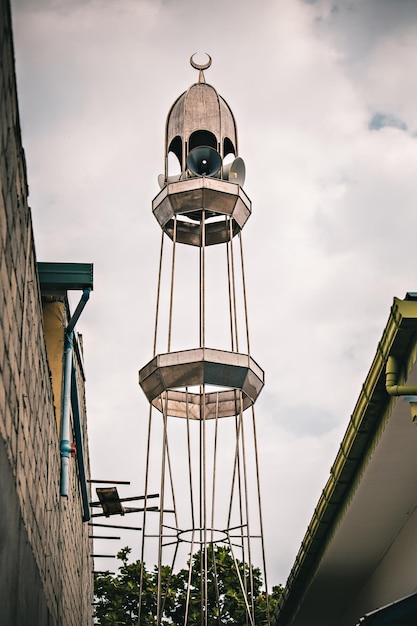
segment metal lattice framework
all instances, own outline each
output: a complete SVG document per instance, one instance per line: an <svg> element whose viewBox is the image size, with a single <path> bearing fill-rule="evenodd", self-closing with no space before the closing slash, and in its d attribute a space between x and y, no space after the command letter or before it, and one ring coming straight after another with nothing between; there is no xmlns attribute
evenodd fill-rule
<svg viewBox="0 0 417 626"><path fill-rule="evenodd" d="M153 357L139 372L139 382L149 402L148 432L144 494L145 498L141 555L141 562L156 562L158 568L157 613L154 617L157 625L163 623L165 606L170 596L169 582L163 578L163 567L169 564L172 572L188 566L188 584L182 613L185 626L196 623L192 611L196 593L200 602L199 619L202 626L212 623L223 623L222 608L224 604L217 574L216 547L226 547L231 557L247 625L256 625L253 562L262 569L266 586L266 578L255 413L254 404L264 384L264 373L250 355L242 231L251 210L250 201L237 184L228 180L194 176L183 164L181 180L170 182L166 171L164 187L153 202L153 211L162 230L158 278ZM197 106L189 94L193 87L200 89L198 98L205 97L205 81L200 67L200 80L185 93L194 106L183 113L186 122ZM156 491L160 494L159 512L151 511L147 505L147 494ZM198 589L193 589L192 566L197 559L200 567ZM209 348L208 339L213 346L223 342L226 349ZM175 344L192 346L183 350L173 349ZM142 601L140 593L139 606L139 624L141 620ZM217 147L223 158L220 140ZM171 119L167 120L168 138Z"/></svg>

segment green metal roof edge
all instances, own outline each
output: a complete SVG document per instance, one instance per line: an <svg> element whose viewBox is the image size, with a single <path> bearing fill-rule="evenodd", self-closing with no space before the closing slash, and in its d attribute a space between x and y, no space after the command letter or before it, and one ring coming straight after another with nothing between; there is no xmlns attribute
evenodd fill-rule
<svg viewBox="0 0 417 626"><path fill-rule="evenodd" d="M41 291L93 289L93 263L70 263L48 262L38 262L37 265Z"/></svg>
<svg viewBox="0 0 417 626"><path fill-rule="evenodd" d="M389 318L378 346L377 351L353 412L335 460L330 471L330 476L323 490L310 522L279 602L272 623L276 626L285 626L293 615L317 569L321 558L342 514L354 492L354 480L359 477L369 453L378 441L378 430L382 430L397 399L388 394L385 387L385 367L388 356L396 356L402 359L402 379L406 378L417 358L417 301L394 299Z"/></svg>

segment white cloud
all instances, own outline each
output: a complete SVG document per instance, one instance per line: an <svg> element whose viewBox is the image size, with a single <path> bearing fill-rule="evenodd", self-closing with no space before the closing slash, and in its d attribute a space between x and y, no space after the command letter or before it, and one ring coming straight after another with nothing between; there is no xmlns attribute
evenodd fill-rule
<svg viewBox="0 0 417 626"><path fill-rule="evenodd" d="M284 582L322 487L377 345L394 296L415 289L414 250L417 150L414 83L416 15L414 2L277 2L242 3L151 2L122 0L115 2L13 2L20 107L39 260L94 261L96 287L78 325L84 335L92 463L95 477L131 479L134 492L142 491L144 443L148 406L137 382L137 372L151 356L160 229L151 213L151 199L158 192L157 175L163 170L163 137L166 115L174 99L198 77L187 61L193 52L208 52L214 60L205 77L230 104L239 126L240 154L248 166L245 189L253 202L253 213L243 232L253 358L265 369L267 384L257 404L260 439L270 584ZM368 122L378 110L406 122L408 133L393 127L370 132Z"/></svg>

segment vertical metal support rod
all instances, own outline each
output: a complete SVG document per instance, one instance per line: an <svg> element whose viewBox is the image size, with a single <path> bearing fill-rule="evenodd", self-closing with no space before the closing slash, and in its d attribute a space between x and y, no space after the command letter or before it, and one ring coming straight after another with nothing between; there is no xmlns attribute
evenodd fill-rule
<svg viewBox="0 0 417 626"><path fill-rule="evenodd" d="M187 586L186 601L184 620L184 626L187 626L190 601L190 597L192 577L192 570L193 560L194 548L195 534L194 527L193 525L191 545L191 549L189 561L188 582Z"/></svg>
<svg viewBox="0 0 417 626"><path fill-rule="evenodd" d="M157 626L160 626L162 617L161 614L161 588L162 582L161 578L162 566L162 553L163 531L163 522L165 498L165 479L167 432L167 421L168 399L165 391L163 399L163 441L161 465L160 501L159 528L158 564L157 600Z"/></svg>
<svg viewBox="0 0 417 626"><path fill-rule="evenodd" d="M140 574L139 592L138 611L138 625L140 625L142 602L143 581L144 567L144 556L146 532L147 510L147 502L149 478L150 450L151 437L152 415L153 406L150 404L149 412L146 456L145 477L144 500L144 508L142 530L142 534Z"/></svg>
<svg viewBox="0 0 417 626"><path fill-rule="evenodd" d="M205 212L203 209L201 219L201 235L200 258L200 347L205 347Z"/></svg>
<svg viewBox="0 0 417 626"><path fill-rule="evenodd" d="M239 404L236 410L236 414L235 421L236 425L237 451L237 462L236 466L237 472L238 496L239 515L241 539L241 559L244 565L246 562L246 551L244 531L245 525L245 520L243 512L242 497L242 473L244 474L244 467L242 472L242 465L243 457L241 458L240 450L243 445L244 430L243 429L243 400L242 393L240 390L239 395ZM247 595L247 584L246 575L244 575L243 581L245 593ZM248 532L246 528L246 533L248 536Z"/></svg>
<svg viewBox="0 0 417 626"><path fill-rule="evenodd" d="M255 413L254 405L252 407L252 417L253 433L254 443L255 463L257 488L259 519L260 528L261 544L265 590L267 607L267 612L268 626L270 621L268 593L268 586L266 564L265 546L264 539L263 520L261 496L259 461L256 426Z"/></svg>
<svg viewBox="0 0 417 626"><path fill-rule="evenodd" d="M194 501L193 478L191 452L190 426L189 409L188 387L186 390L186 418L187 440L188 463L189 473L190 502L191 514L191 518L192 528L195 529L195 505Z"/></svg>
<svg viewBox="0 0 417 626"><path fill-rule="evenodd" d="M173 476L171 461L170 450L167 436L166 445L167 461L169 478L170 482L172 500L173 502L173 506L175 522L176 527L178 527L178 514L176 505L176 501Z"/></svg>
<svg viewBox="0 0 417 626"><path fill-rule="evenodd" d="M243 289L244 309L246 329L247 349L248 354L250 354L250 344L249 333L248 312L246 290L246 284L244 266L243 244L242 237L242 233L240 230L239 234L240 248L241 263L242 283Z"/></svg>
<svg viewBox="0 0 417 626"><path fill-rule="evenodd" d="M157 286L156 309L155 319L154 334L153 356L157 355L156 354L157 344L157 339L159 316L160 297L161 281L162 268L163 256L164 232L162 229L161 245L160 252L159 269Z"/></svg>
<svg viewBox="0 0 417 626"><path fill-rule="evenodd" d="M203 569L203 493L203 407L200 401L199 430L199 534L200 556L200 622L201 626L204 626L203 616L204 606L204 592ZM203 390L203 386L200 384L200 398L202 398Z"/></svg>
<svg viewBox="0 0 417 626"><path fill-rule="evenodd" d="M204 622L205 626L208 626L208 571L207 548L207 465L206 450L207 446L206 427L206 402L205 385L203 385L203 391L201 397L203 408L203 524L204 546L204 552L202 556L204 556L204 599L205 609Z"/></svg>
<svg viewBox="0 0 417 626"><path fill-rule="evenodd" d="M227 264L228 291L229 305L230 332L231 340L231 350L234 351L235 349L235 333L234 329L235 327L235 322L233 314L232 293L231 265L230 256L231 258L231 253L230 249L232 244L233 231L232 230L232 223L230 218L226 218L228 219L229 232L229 238L226 244Z"/></svg>
<svg viewBox="0 0 417 626"><path fill-rule="evenodd" d="M255 625L245 592L241 574L240 573L238 565L231 540L230 536L229 534L228 540L231 553L234 563L240 586L243 596L244 602L246 607L247 615L249 618L251 626L255 626Z"/></svg>
<svg viewBox="0 0 417 626"><path fill-rule="evenodd" d="M220 612L220 597L218 585L216 559L215 548L215 544L213 543L214 537L215 503L216 488L217 468L217 456L218 434L219 410L219 395L217 391L216 398L215 426L213 455L213 466L211 512L211 535L210 539L211 551L211 555L213 567L213 581L215 586L216 600L218 611L216 622L220 624L221 617Z"/></svg>
<svg viewBox="0 0 417 626"><path fill-rule="evenodd" d="M251 534L249 513L248 490L247 474L246 455L246 450L245 433L243 415L243 394L240 390L241 411L242 429L242 435L241 439L243 463L243 479L244 483L245 505L246 526L247 530L247 537L250 538ZM251 543L249 539L247 542L248 564L250 581L251 605L253 620L255 620L254 609L254 591L253 570L251 548ZM246 576L245 578L245 586L246 584Z"/></svg>
<svg viewBox="0 0 417 626"><path fill-rule="evenodd" d="M211 512L211 525L212 531L214 528L215 506L216 485L217 473L217 454L218 438L219 408L219 395L217 391L216 398L216 402L215 425L214 442L213 455L213 478L212 489ZM211 539L213 541L213 531Z"/></svg>
<svg viewBox="0 0 417 626"><path fill-rule="evenodd" d="M178 540L175 546L173 557L171 563L170 569L170 573L166 584L161 610L161 615L163 615L165 608L165 603L168 596L168 594L172 577L174 570L175 563L178 551L179 546L179 542Z"/></svg>
<svg viewBox="0 0 417 626"><path fill-rule="evenodd" d="M205 437L205 385L200 385L200 392L200 454L200 520L199 524L200 528L200 592L201 599L200 606L200 620L201 626L205 626L206 620L205 612L207 595L207 580L206 561L207 555L206 532L206 498L205 491L206 487L205 448L206 444ZM204 347L205 343L205 212L203 209L201 217L201 234L200 257L200 347Z"/></svg>
<svg viewBox="0 0 417 626"><path fill-rule="evenodd" d="M242 502L242 490L241 467L241 459L240 452L242 433L243 426L242 421L242 417L241 410L238 410L237 414L235 418L235 425L237 444L236 448L237 450L236 462L237 478L238 492L239 518L241 530L241 539L242 557L242 561L245 562L244 554L245 555L243 535L244 519L243 515Z"/></svg>
<svg viewBox="0 0 417 626"><path fill-rule="evenodd" d="M230 493L229 510L228 512L227 527L230 527L232 514L232 509L236 478L236 475L238 471L239 455L239 451L240 441L239 443L240 435L240 422L237 420L236 435L235 450L233 471L232 475L232 479Z"/></svg>
<svg viewBox="0 0 417 626"><path fill-rule="evenodd" d="M232 221L230 221L231 233L230 247L231 261L231 274L232 280L231 284L232 288L233 310L234 317L235 323L235 339L236 351L239 352L239 338L237 312L236 284L235 271L234 255L233 244L233 240Z"/></svg>
<svg viewBox="0 0 417 626"><path fill-rule="evenodd" d="M211 544L212 551L213 569L213 580L215 587L216 601L217 609L218 609L216 621L219 624L221 624L220 603L220 597L218 581L215 548L214 544Z"/></svg>
<svg viewBox="0 0 417 626"><path fill-rule="evenodd" d="M172 325L173 303L174 286L175 264L176 245L177 223L177 218L175 215L174 220L173 245L172 255L171 278L170 301L169 315L168 336L168 340L167 351L170 352L171 343Z"/></svg>

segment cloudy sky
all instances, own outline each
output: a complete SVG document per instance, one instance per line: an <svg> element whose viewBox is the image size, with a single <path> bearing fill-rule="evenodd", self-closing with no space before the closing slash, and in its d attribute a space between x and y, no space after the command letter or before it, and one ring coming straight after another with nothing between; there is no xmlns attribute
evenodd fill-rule
<svg viewBox="0 0 417 626"><path fill-rule="evenodd" d="M252 354L266 372L266 385L256 405L260 454L269 583L284 583L291 567L377 347L394 296L404 297L407 291L416 291L417 127L417 3L413 0L238 0L202 2L184 0L13 0L15 50L23 143L25 147L38 260L94 262L95 290L77 326L84 337L92 476L133 481L125 496L143 492L143 453L148 405L137 383L137 372L151 357L160 229L151 212L151 201L158 191L157 177L163 170L165 119L172 102L198 78L188 61L191 54L209 52L214 62L205 77L231 105L239 128L239 152L247 167L245 190L252 201L252 216L243 230Z"/></svg>

